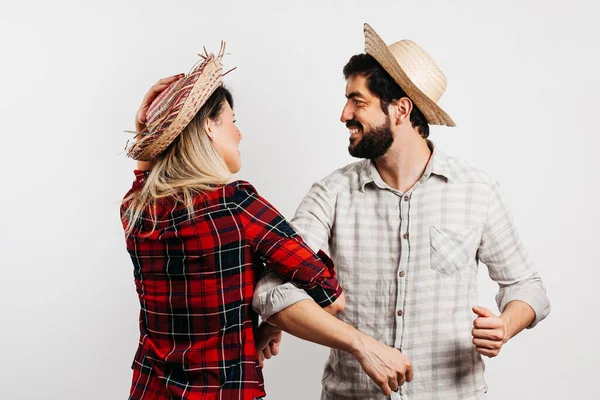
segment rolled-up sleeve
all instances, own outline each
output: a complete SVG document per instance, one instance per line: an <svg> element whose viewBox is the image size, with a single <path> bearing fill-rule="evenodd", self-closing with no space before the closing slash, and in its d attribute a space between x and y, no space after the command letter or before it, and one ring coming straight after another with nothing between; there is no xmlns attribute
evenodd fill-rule
<svg viewBox="0 0 600 400"><path fill-rule="evenodd" d="M246 237L253 250L268 267L272 271L280 278L291 283L300 288L305 289L307 294L323 307L332 304L341 294L341 289L337 280L333 264L329 257L323 251L315 254L275 208L263 198L257 194L255 190L250 184L243 182L238 185L236 192L235 200Z"/></svg>
<svg viewBox="0 0 600 400"><path fill-rule="evenodd" d="M314 184L299 206L291 223L294 228L306 241L313 251L319 251L319 257L326 255L320 249L327 250L333 215L332 198L330 189L327 181L323 180ZM315 287L306 291L282 280L273 273L267 273L257 284L253 299L253 308L265 320L274 314L300 301L315 297L311 292L320 291L319 287ZM327 306L326 302L321 302L321 307ZM326 263L331 263L328 257Z"/></svg>
<svg viewBox="0 0 600 400"><path fill-rule="evenodd" d="M255 288L252 305L255 311L260 315L263 320L266 320L278 312L300 301L312 299L305 290L300 289L290 283L286 283L274 274L272 271L268 271L260 280Z"/></svg>
<svg viewBox="0 0 600 400"><path fill-rule="evenodd" d="M517 300L527 303L535 311L535 319L528 328L532 328L548 316L550 309L550 303L544 286L539 274L518 235L513 218L500 192L499 187L496 183L491 188L488 205L487 223L482 234L482 240L478 252L478 259L487 265L490 276L499 286L499 291L496 296L496 302L501 313L510 302Z"/></svg>

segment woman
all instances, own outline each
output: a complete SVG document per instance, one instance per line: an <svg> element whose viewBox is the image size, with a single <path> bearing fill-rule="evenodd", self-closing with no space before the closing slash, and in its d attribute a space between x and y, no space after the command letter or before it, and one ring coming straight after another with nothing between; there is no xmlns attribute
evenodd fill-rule
<svg viewBox="0 0 600 400"><path fill-rule="evenodd" d="M136 287L140 302L140 342L132 367L134 371L130 399L254 399L265 395L255 335L257 317L251 308L254 287L265 265L282 278L304 288L320 306L327 306L343 295L329 259L324 253L314 254L284 219L249 183L241 181L230 182L231 175L241 168L238 146L242 136L235 124L232 95L221 85L223 46L218 56L204 54L203 61L186 76L179 75L159 82L147 95L143 104L149 104L146 120L136 119L138 133L146 131L128 151L128 155L140 161L133 185L123 200L121 214L128 251L133 262Z"/></svg>

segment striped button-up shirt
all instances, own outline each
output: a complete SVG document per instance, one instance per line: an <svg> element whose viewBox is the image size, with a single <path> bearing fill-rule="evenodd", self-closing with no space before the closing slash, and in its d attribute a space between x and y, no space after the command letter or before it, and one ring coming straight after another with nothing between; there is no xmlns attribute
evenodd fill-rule
<svg viewBox="0 0 600 400"><path fill-rule="evenodd" d="M388 345L399 349L412 360L415 380L402 386L399 393L393 393L391 399L476 399L486 391L483 361L472 343L473 306L478 305L477 278L479 261L486 264L491 278L500 285L496 300L501 312L512 300L521 300L530 305L537 315L531 327L547 316L550 307L543 284L520 240L508 208L501 195L497 183L485 173L461 161L434 150L423 176L411 189L404 193L392 188L383 181L372 161L364 160L337 170L313 186L298 208L292 224L311 246L329 252L335 264L339 282L346 294L346 306L339 318ZM332 349L324 370L322 399L385 399L378 388L361 369L359 363L348 353ZM290 284L282 285L273 275L267 275L259 284L254 297L254 306L265 318L308 296Z"/></svg>

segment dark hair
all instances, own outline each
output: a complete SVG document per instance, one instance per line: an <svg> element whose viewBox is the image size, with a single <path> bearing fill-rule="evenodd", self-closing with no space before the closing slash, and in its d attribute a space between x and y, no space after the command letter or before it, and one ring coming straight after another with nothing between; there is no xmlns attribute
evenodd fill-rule
<svg viewBox="0 0 600 400"><path fill-rule="evenodd" d="M210 111L208 115L209 119L213 120L217 119L220 115L223 109L223 104L225 100L233 110L234 105L232 95L230 91L222 85L216 89L203 106Z"/></svg>
<svg viewBox="0 0 600 400"><path fill-rule="evenodd" d="M409 97L376 60L371 55L365 54L359 54L351 57L347 64L343 67L343 73L346 80L357 75L364 76L367 80L368 89L380 98L381 108L385 115L388 115L388 107L390 103L403 97ZM416 128L423 138L429 137L429 126L423 114L413 102L413 107L410 116L411 125Z"/></svg>

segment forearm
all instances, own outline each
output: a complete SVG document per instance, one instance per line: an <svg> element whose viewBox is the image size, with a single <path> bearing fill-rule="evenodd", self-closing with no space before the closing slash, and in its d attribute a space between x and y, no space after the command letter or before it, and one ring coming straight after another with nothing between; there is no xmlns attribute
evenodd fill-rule
<svg viewBox="0 0 600 400"><path fill-rule="evenodd" d="M275 314L269 318L269 322L276 325L287 332L302 339L309 341L328 347L337 349L348 352L354 355L358 352L366 336L362 333L350 325L343 322L334 317L311 300L303 300Z"/></svg>
<svg viewBox="0 0 600 400"><path fill-rule="evenodd" d="M505 342L509 340L523 330L532 324L536 315L532 307L522 301L516 300L510 302L506 307L500 317L506 323L507 329L507 337L505 338Z"/></svg>

